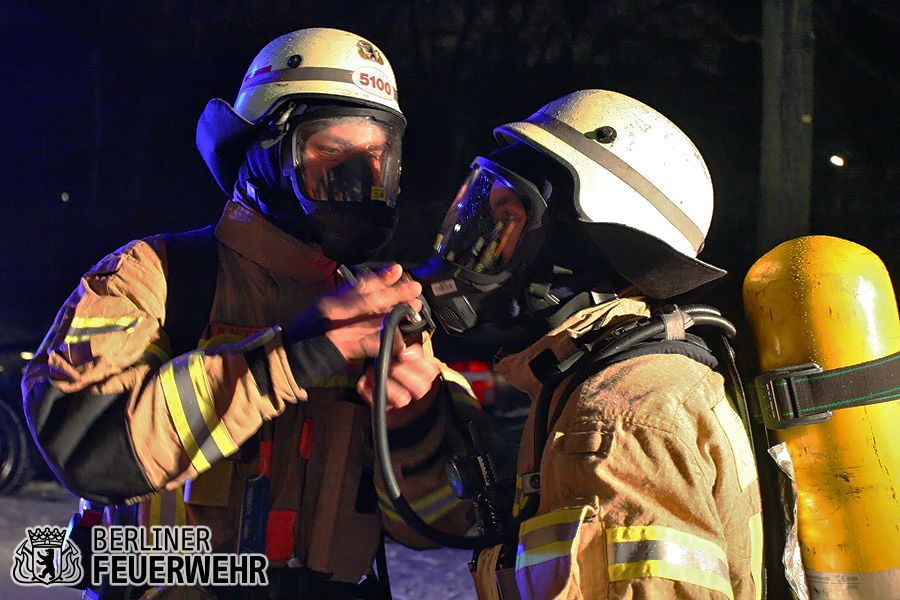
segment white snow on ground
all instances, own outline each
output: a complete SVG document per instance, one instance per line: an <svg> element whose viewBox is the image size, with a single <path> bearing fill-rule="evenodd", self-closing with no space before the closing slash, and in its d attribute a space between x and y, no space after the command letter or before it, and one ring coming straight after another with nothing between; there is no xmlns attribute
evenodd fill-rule
<svg viewBox="0 0 900 600"><path fill-rule="evenodd" d="M36 481L26 486L13 496L0 497L0 600L73 600L80 597L79 591L64 587L18 586L11 580L12 553L25 537L27 527L53 525L65 527L77 505L77 500L56 482ZM390 541L386 547L392 591L395 600L474 600L476 596L467 564L471 559L472 551L444 548L422 551L414 551Z"/></svg>

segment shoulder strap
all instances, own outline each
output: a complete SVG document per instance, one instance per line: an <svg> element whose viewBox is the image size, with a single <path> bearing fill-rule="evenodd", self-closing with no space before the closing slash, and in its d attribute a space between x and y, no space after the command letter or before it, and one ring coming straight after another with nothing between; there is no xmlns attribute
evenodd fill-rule
<svg viewBox="0 0 900 600"><path fill-rule="evenodd" d="M218 246L214 233L214 226L210 225L204 228L175 234L163 234L167 244L167 259L168 267L165 329L172 347L173 357L195 348L207 325L216 287L218 260Z"/></svg>

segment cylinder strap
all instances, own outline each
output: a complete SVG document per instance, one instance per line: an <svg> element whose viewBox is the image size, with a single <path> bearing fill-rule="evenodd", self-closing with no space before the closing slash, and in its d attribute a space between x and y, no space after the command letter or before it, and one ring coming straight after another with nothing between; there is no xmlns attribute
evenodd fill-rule
<svg viewBox="0 0 900 600"><path fill-rule="evenodd" d="M823 422L831 418L833 410L879 403L900 398L900 352L886 357L847 367L825 371L817 364L811 363L770 370L756 378L755 383L760 413L753 416L757 422L761 421L770 429L785 429L796 426Z"/></svg>

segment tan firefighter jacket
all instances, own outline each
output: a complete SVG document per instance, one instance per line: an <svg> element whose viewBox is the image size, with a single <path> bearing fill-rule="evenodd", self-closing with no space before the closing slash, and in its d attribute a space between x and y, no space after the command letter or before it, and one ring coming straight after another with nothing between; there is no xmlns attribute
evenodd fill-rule
<svg viewBox="0 0 900 600"><path fill-rule="evenodd" d="M162 235L132 242L100 261L86 273L61 310L22 382L27 412L41 448L62 482L75 494L107 505L140 502L139 524L204 524L212 529L213 552L236 552L245 482L265 473L271 480L265 547L271 566L300 564L318 572L333 574L334 581L355 583L370 571L383 528L402 543L422 546L426 541L403 524L376 480L369 409L354 392L362 365L346 364L324 335L303 342L311 373L292 373L279 324L289 322L317 297L340 283L334 262L278 229L239 202L231 200L215 230L218 246L218 276L208 327L198 350L173 357L165 330L166 312L167 284L166 245ZM470 505L455 498L444 476L446 411L478 407L463 378L447 369L441 381L447 401L438 403L414 424L391 432L395 469L407 499L424 520L448 532L461 533L471 524ZM241 460L241 448L258 433L259 449Z"/></svg>
<svg viewBox="0 0 900 600"><path fill-rule="evenodd" d="M500 547L481 552L474 576L480 600L519 598L526 600L560 599L655 598L752 600L761 598L762 526L757 477L750 445L742 424L724 391L722 378L707 366L680 354L650 354L616 362L575 389L548 438L540 466L540 502L537 514L520 525L518 547L500 560L502 569L495 573ZM523 352L501 360L496 368L515 386L530 394L533 403L520 449L518 472L526 487L529 475L538 471L533 460L534 403L542 387L528 364L549 349L559 361L576 352L575 340L594 325L613 327L649 314L646 304L636 299L620 299L582 311ZM552 413L564 386L559 386L551 408ZM498 581L506 593L498 596Z"/></svg>

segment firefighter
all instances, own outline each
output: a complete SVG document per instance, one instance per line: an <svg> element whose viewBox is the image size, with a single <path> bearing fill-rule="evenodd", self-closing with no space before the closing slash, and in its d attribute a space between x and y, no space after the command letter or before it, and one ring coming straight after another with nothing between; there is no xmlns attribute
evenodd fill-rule
<svg viewBox="0 0 900 600"><path fill-rule="evenodd" d="M719 279L725 272L698 259L713 213L713 191L708 169L693 143L664 115L628 96L605 90L582 90L552 101L527 119L498 127L494 133L502 148L475 161L443 223L429 265L417 271L428 300L446 328L459 334L511 340L520 346L496 362L496 368L510 383L530 395L532 404L519 452L516 504L520 522L515 542L483 550L476 555L474 576L480 599L635 598L757 599L761 597L762 525L757 475L748 435L717 371L715 354L692 332L689 314L666 301ZM623 343L655 318L663 321L662 334L632 345Z"/></svg>
<svg viewBox="0 0 900 600"><path fill-rule="evenodd" d="M230 197L216 226L185 235L158 235L131 242L95 264L66 301L23 379L23 392L32 433L61 482L93 511L102 504L104 521L119 525L208 525L214 553L266 553L269 588L222 587L87 589L90 598L381 598L388 594L373 567L384 530L401 542L420 547L424 542L393 512L377 478L369 432L372 372L363 370L364 360L377 355L382 315L401 301L419 309L421 288L396 263L378 272L355 272L345 267L371 259L394 232L404 117L397 102L397 87L389 61L374 44L350 32L316 27L287 34L267 44L250 65L233 106L221 99L211 99L198 122L197 145L216 181ZM392 442L404 489L425 519L445 531L462 532L471 524L471 507L454 496L444 474L448 414L478 407L462 379L434 358L427 334L405 342L397 335L388 383ZM203 300L197 281L210 277L209 300Z"/></svg>

